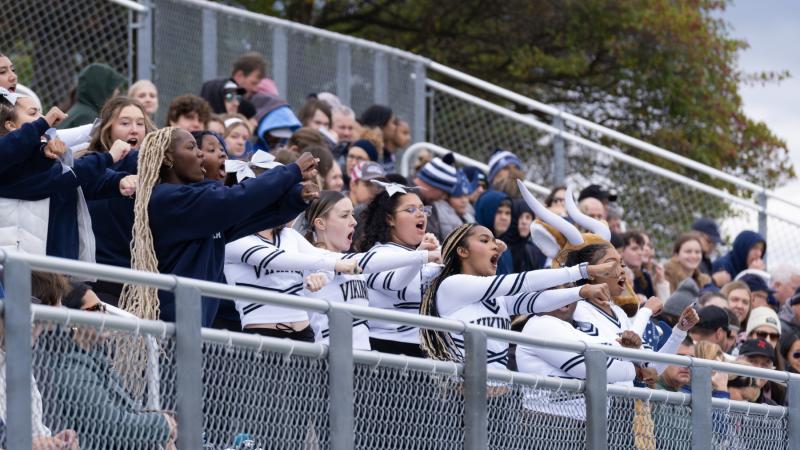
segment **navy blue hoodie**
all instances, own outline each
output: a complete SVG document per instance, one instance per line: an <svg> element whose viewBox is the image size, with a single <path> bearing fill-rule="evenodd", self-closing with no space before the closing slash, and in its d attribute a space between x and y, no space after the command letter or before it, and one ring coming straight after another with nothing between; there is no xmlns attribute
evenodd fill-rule
<svg viewBox="0 0 800 450"><path fill-rule="evenodd" d="M762 258L766 257L766 241L759 233L748 230L743 231L735 238L732 249L726 254L714 261L712 265L712 271L715 273L723 270L729 273L731 279L734 279L739 273L747 268L747 259L750 249L760 242L764 242L764 250Z"/></svg>
<svg viewBox="0 0 800 450"><path fill-rule="evenodd" d="M226 243L262 230L288 223L308 207L301 197L301 172L296 163L272 169L234 186L226 187L215 181L207 181L186 185L163 183L155 186L148 208L159 272L214 282L223 282L224 254ZM175 321L175 304L172 293L160 292L160 319L168 321ZM219 299L203 297L203 326L208 327L213 323L219 304Z"/></svg>
<svg viewBox="0 0 800 450"><path fill-rule="evenodd" d="M132 239L132 229L134 222L134 199L129 197L120 197L95 200L87 202L92 221L92 226L96 241L96 259L98 263L130 268L130 243ZM132 174L138 174L138 151L131 151L127 156L113 165L111 169Z"/></svg>
<svg viewBox="0 0 800 450"><path fill-rule="evenodd" d="M486 190L479 198L475 206L475 212L476 222L492 231L496 238L502 238L494 231L494 222L496 213L501 203L505 200L511 200L507 194L496 190ZM501 254L496 273L498 275L502 275L514 273L512 254L509 250Z"/></svg>
<svg viewBox="0 0 800 450"><path fill-rule="evenodd" d="M77 187L82 187L86 199L115 197L119 197L119 181L128 174L107 169L114 162L110 154L92 154L76 159L72 170L63 173L61 162L48 158L39 150L42 146L41 136L50 126L41 118L0 139L0 156L16 151L27 156L23 161L14 154L10 160L12 164L4 165L0 172L0 197L30 201L36 201L50 197L46 255L75 259L79 257L79 245L77 207L78 196Z"/></svg>

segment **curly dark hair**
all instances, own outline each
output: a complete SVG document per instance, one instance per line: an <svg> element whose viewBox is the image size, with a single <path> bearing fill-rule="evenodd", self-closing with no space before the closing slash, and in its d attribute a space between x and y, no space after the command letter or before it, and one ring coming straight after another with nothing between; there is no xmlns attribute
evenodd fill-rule
<svg viewBox="0 0 800 450"><path fill-rule="evenodd" d="M391 241L391 228L388 223L388 217L393 216L402 195L395 195L390 197L386 191L384 190L375 197L362 212L358 219L363 225L364 233L358 241L355 248L361 252L365 252L372 248L376 243L385 243Z"/></svg>
<svg viewBox="0 0 800 450"><path fill-rule="evenodd" d="M211 108L206 100L198 96L191 94L184 94L173 99L170 104L167 114L167 124L176 123L181 116L196 113L199 119L206 128L211 117Z"/></svg>

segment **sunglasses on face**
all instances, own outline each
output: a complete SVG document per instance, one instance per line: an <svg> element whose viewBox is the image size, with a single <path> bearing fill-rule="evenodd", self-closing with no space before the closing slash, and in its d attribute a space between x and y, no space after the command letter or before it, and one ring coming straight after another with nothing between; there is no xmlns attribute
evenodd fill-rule
<svg viewBox="0 0 800 450"><path fill-rule="evenodd" d="M419 212L423 213L426 216L430 216L432 209L430 206L424 206L421 208L415 207L411 207L399 210L398 209L398 213L400 211L406 212L412 215L416 215Z"/></svg>
<svg viewBox="0 0 800 450"><path fill-rule="evenodd" d="M754 332L754 334L757 338L765 340L777 340L780 338L780 334L776 333L772 333L763 331L756 331L758 332Z"/></svg>
<svg viewBox="0 0 800 450"><path fill-rule="evenodd" d="M106 313L106 304L102 302L99 302L94 305L85 309L84 310L84 311Z"/></svg>
<svg viewBox="0 0 800 450"><path fill-rule="evenodd" d="M234 101L234 99L238 101L241 101L242 97L241 95L237 94L234 92L226 92L225 95L225 100L226 102L230 102Z"/></svg>
<svg viewBox="0 0 800 450"><path fill-rule="evenodd" d="M800 359L800 351L790 354L795 359Z"/></svg>

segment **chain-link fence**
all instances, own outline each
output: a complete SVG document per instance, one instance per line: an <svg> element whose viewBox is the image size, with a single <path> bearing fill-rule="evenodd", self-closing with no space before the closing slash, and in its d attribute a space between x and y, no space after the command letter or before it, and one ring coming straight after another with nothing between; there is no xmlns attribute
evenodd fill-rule
<svg viewBox="0 0 800 450"><path fill-rule="evenodd" d="M0 53L9 57L16 68L19 83L32 89L40 98L45 109L67 101L71 89L76 87L78 72L89 64L95 62L108 64L128 79L132 80L130 13L128 9L105 0L92 0L72 1L50 0L33 1L11 0L2 2L2 14L0 18Z"/></svg>
<svg viewBox="0 0 800 450"><path fill-rule="evenodd" d="M154 79L159 89L159 99L162 106L159 121L163 122L164 112L171 99L185 93L199 93L203 82L213 78L230 76L233 62L242 52L257 51L264 55L268 62L268 76L275 80L280 96L285 98L295 110L302 106L309 94L327 92L337 94L359 114L369 106L376 103L390 104L397 116L412 123L417 120L424 124L424 119L415 115L424 115L424 98L417 98L413 76L419 58L404 57L399 51L387 52L371 46L361 45L354 40L335 39L306 32L298 28L284 25L273 19L265 16L246 15L246 11L210 4L202 6L197 2L178 0L155 0L153 4L156 12L154 16ZM158 45L167 42L175 45Z"/></svg>
<svg viewBox="0 0 800 450"><path fill-rule="evenodd" d="M648 168L647 165L613 156L565 139L564 144L564 182L578 186L597 184L618 192L618 204L622 209L622 217L628 228L645 230L650 236L661 258L668 258L672 253L672 245L679 234L690 230L695 219L702 217L715 218L721 226L724 235L729 243L744 229L759 230L759 205L752 199L742 198L738 204L714 194L698 186L674 179L674 172ZM555 168L554 136L493 109L482 106L464 96L456 96L435 87L429 89L428 118L428 134L430 142L485 162L494 148L500 147L514 152L526 163L528 180L544 186L553 186L558 181ZM800 224L767 214L768 259L772 265L782 262L800 264L800 254L794 251L800 243ZM567 128L563 131L581 136L589 134L584 130ZM514 107L501 100L496 102L501 107Z"/></svg>
<svg viewBox="0 0 800 450"><path fill-rule="evenodd" d="M712 419L713 434L712 441L715 448L733 450L756 449L788 449L788 420L784 414L765 414L761 412L747 412L732 411L728 409L714 409Z"/></svg>

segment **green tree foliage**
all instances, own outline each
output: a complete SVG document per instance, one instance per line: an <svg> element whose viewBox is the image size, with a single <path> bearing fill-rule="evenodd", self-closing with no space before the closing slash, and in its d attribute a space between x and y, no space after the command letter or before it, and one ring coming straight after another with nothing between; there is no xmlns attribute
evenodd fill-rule
<svg viewBox="0 0 800 450"><path fill-rule="evenodd" d="M785 143L764 124L746 116L738 90L741 81L760 83L781 81L788 73L742 73L737 67L738 52L747 46L746 42L733 38L727 24L719 17L727 4L726 0L507 0L490 2L479 0L340 0L336 1L282 0L266 5L263 0L240 1L250 9L402 48L546 102L562 105L565 109L709 165L771 187L779 185L795 175Z"/></svg>

